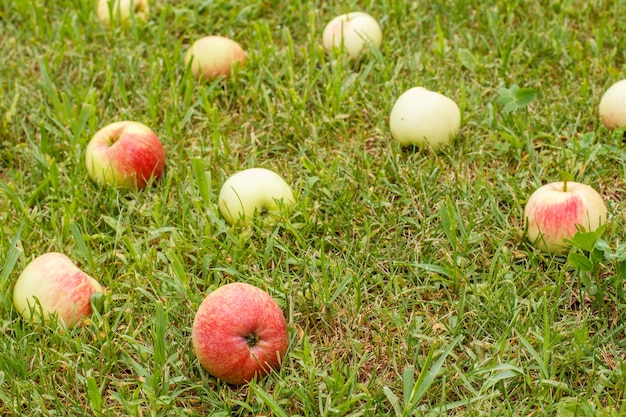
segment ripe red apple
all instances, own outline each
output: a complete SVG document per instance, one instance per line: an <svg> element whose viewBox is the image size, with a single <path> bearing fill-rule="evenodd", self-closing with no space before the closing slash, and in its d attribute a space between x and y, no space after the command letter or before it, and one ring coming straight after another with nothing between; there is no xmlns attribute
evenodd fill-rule
<svg viewBox="0 0 626 417"><path fill-rule="evenodd" d="M186 67L191 63L191 71L195 78L203 78L209 80L217 78L221 76L230 76L233 65L243 65L246 59L245 52L238 43L230 39L219 36L207 36L196 40L188 50L185 55L184 62Z"/></svg>
<svg viewBox="0 0 626 417"><path fill-rule="evenodd" d="M158 179L162 176L165 164L165 153L161 143L155 133L142 123L130 121L123 121L107 125L95 134L88 145L85 154L86 168L89 175L95 182L102 184L141 189L145 187L151 178Z"/></svg>
<svg viewBox="0 0 626 417"><path fill-rule="evenodd" d="M607 129L614 129L624 127L626 126L626 79L615 82L606 90L601 99L599 106L599 113L601 121Z"/></svg>
<svg viewBox="0 0 626 417"><path fill-rule="evenodd" d="M571 245L564 239L571 239L577 231L581 228L588 232L594 231L607 221L607 208L600 194L591 187L587 185L575 182L554 182L542 186L535 191L528 200L524 212L528 238L536 247L545 252L552 253L566 252Z"/></svg>
<svg viewBox="0 0 626 417"><path fill-rule="evenodd" d="M97 281L82 271L64 254L54 252L50 252L37 257L28 264L19 277L15 285L13 295L13 302L16 309L25 319L31 322L48 322L52 314L69 327L73 327L83 318L91 315L92 311L90 300L93 293L102 293L103 289Z"/></svg>
<svg viewBox="0 0 626 417"><path fill-rule="evenodd" d="M239 385L250 381L256 376L263 376L273 369L277 369L280 365L289 343L285 317L281 309L268 293L252 285L244 283L232 283L223 286L210 293L202 302L196 314L192 328L192 342L194 351L202 366L208 373L233 385Z"/></svg>

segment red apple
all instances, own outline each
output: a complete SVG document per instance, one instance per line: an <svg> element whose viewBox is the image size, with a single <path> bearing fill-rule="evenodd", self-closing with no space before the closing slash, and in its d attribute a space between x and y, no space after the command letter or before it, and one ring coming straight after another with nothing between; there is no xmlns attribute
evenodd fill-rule
<svg viewBox="0 0 626 417"><path fill-rule="evenodd" d="M15 285L13 295L13 302L16 309L25 319L31 322L47 322L53 314L68 327L73 327L83 318L92 314L90 299L94 293L102 293L103 289L97 281L82 271L64 254L54 252L50 252L36 258L28 264L19 277Z"/></svg>
<svg viewBox="0 0 626 417"><path fill-rule="evenodd" d="M230 76L233 65L243 65L246 59L245 53L238 43L230 39L219 36L206 36L195 41L185 54L184 62L186 67L191 64L191 72L197 78L203 78L209 80L217 78L221 76Z"/></svg>
<svg viewBox="0 0 626 417"><path fill-rule="evenodd" d="M564 240L572 238L579 229L589 232L595 230L607 221L607 208L600 194L591 187L587 185L575 182L555 182L544 185L536 190L529 199L524 210L528 238L536 247L545 252L552 253L566 252L571 245Z"/></svg>
<svg viewBox="0 0 626 417"><path fill-rule="evenodd" d="M208 373L233 385L239 385L250 381L256 376L263 376L273 369L277 369L280 365L289 343L285 317L281 309L268 293L252 285L244 283L232 283L223 286L210 293L202 302L196 314L192 328L192 342L194 351L202 366Z"/></svg>
<svg viewBox="0 0 626 417"><path fill-rule="evenodd" d="M158 179L162 176L165 164L165 153L159 138L150 128L139 122L123 121L107 125L95 134L88 145L85 152L87 173L96 183L125 187L142 189L147 185L151 178Z"/></svg>

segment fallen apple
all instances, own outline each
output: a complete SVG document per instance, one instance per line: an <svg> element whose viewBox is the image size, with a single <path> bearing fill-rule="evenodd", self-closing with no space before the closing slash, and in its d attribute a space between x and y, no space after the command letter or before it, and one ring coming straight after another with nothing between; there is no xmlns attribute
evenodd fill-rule
<svg viewBox="0 0 626 417"><path fill-rule="evenodd" d="M343 48L351 59L356 59L369 47L380 48L382 41L382 30L377 20L370 15L364 12L351 12L333 18L326 26L323 31L322 40L324 48L328 52Z"/></svg>
<svg viewBox="0 0 626 417"><path fill-rule="evenodd" d="M531 195L524 209L524 216L527 229L527 237L533 245L544 252L553 253L560 253L567 252L571 246L571 243L564 241L572 238L579 229L588 232L595 231L599 226L607 222L607 208L600 194L588 185L569 181L571 182L555 182L543 185Z"/></svg>
<svg viewBox="0 0 626 417"><path fill-rule="evenodd" d="M112 23L121 24L126 22L133 17L138 21L146 21L149 16L149 5L148 0L99 0L97 8L97 16L101 23L106 27L110 27Z"/></svg>
<svg viewBox="0 0 626 417"><path fill-rule="evenodd" d="M157 180L162 176L165 164L165 153L161 143L157 136L150 128L139 122L125 121L109 124L94 134L85 151L85 160L87 172L92 179L99 184L141 189L145 187L152 179Z"/></svg>
<svg viewBox="0 0 626 417"><path fill-rule="evenodd" d="M16 310L29 322L48 322L53 314L68 327L73 327L85 317L91 315L92 311L90 300L94 293L103 293L103 289L97 281L82 271L65 255L57 252L51 252L42 255L31 261L19 276L13 291L13 302Z"/></svg>
<svg viewBox="0 0 626 417"><path fill-rule="evenodd" d="M218 206L221 213L228 223L245 226L250 224L257 215L264 216L264 225L269 226L275 223L281 217L281 208L289 208L295 201L291 188L281 176L270 170L263 168L251 168L236 173L227 179L221 188L218 198Z"/></svg>
<svg viewBox="0 0 626 417"><path fill-rule="evenodd" d="M460 129L461 117L460 109L454 101L440 93L429 90L423 87L414 87L404 92L396 101L391 111L389 124L392 136L397 142L404 146L409 145L415 145L422 148L430 146L433 150L437 150L457 136Z"/></svg>
<svg viewBox="0 0 626 417"><path fill-rule="evenodd" d="M230 76L233 66L238 65L243 65L246 59L245 52L238 43L228 38L217 36L207 36L196 40L188 50L185 55L184 62L186 67L191 64L191 71L195 78L203 78L209 80L217 78L221 76Z"/></svg>
<svg viewBox="0 0 626 417"><path fill-rule="evenodd" d="M198 309L192 325L192 342L194 351L201 365L208 373L233 385L238 385L248 382L254 378L266 375L272 369L276 369L280 366L289 344L286 322L283 312L269 294L257 287L246 283L231 283L218 288L205 298Z"/></svg>
<svg viewBox="0 0 626 417"><path fill-rule="evenodd" d="M606 90L601 99L599 106L599 113L601 121L606 128L611 129L621 128L626 126L626 79L615 82Z"/></svg>

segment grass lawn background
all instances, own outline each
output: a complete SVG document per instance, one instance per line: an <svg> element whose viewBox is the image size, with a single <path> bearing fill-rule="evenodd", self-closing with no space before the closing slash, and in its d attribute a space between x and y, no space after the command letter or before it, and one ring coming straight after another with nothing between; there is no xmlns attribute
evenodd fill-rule
<svg viewBox="0 0 626 417"><path fill-rule="evenodd" d="M604 90L624 76L626 33L623 2L565 0L546 5L541 1L317 1L152 1L149 22L107 30L95 18L95 2L80 0L1 0L0 11L0 416L122 415L127 416L196 416L493 415L626 416L626 388L624 183L626 154L622 130L610 132L599 123L597 105ZM191 350L190 325L203 297L222 284L244 281L266 289L285 310L292 344L280 371L241 387L231 387L205 374ZM610 222L592 253L576 246L570 259L539 254L524 239L523 206L535 187L565 177L594 186L607 200ZM26 324L11 306L13 283L31 259L48 251L63 252L108 289L100 310L77 329ZM87 178L83 152L92 135L104 125L121 120L137 120L151 127L162 140L168 157L164 179L141 193L99 187ZM217 211L217 195L224 180L237 170L258 166L274 169L292 185L299 199L289 218L270 230L256 226L243 230L228 227ZM417 84L442 93L459 103L463 117L461 135L441 151L402 149L391 140L387 118L397 96ZM352 10L364 10L380 20L383 31L383 47L353 62L323 52L320 33L331 17ZM195 82L183 65L183 54L196 37L220 34L238 41L249 55L245 66L232 78L214 82Z"/></svg>

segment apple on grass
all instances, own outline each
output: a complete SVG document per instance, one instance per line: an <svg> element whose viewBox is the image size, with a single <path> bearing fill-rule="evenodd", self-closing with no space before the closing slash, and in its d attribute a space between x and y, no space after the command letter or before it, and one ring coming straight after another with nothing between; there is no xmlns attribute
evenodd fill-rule
<svg viewBox="0 0 626 417"><path fill-rule="evenodd" d="M107 125L94 135L88 145L85 152L85 161L88 174L98 184L140 189L145 188L151 179L157 180L162 176L165 164L165 153L161 143L157 136L150 128L139 122L127 121L122 121Z"/></svg>
<svg viewBox="0 0 626 417"><path fill-rule="evenodd" d="M279 368L289 345L288 334L284 314L276 302L269 294L257 287L246 283L231 283L218 288L205 298L198 309L192 325L192 343L194 351L201 365L208 373L233 385L240 385L267 374L273 369Z"/></svg>
<svg viewBox="0 0 626 417"><path fill-rule="evenodd" d="M626 79L623 79L610 86L603 94L599 106L599 112L600 118L604 126L608 129L614 129L626 127Z"/></svg>
<svg viewBox="0 0 626 417"><path fill-rule="evenodd" d="M149 16L149 5L148 0L99 0L97 8L97 16L101 23L106 27L110 27L112 23L121 24L127 22L133 16L138 21L146 21Z"/></svg>
<svg viewBox="0 0 626 417"><path fill-rule="evenodd" d="M440 93L429 90L423 87L414 87L404 92L397 100L392 108L389 121L392 137L402 146L414 145L422 148L430 146L433 150L437 150L457 136L460 129L461 117L460 109L454 101Z"/></svg>
<svg viewBox="0 0 626 417"><path fill-rule="evenodd" d="M203 78L209 80L217 78L221 76L230 76L233 66L238 65L243 65L246 59L245 52L239 44L231 39L219 36L206 36L196 40L187 51L184 58L184 62L186 67L191 64L191 72L195 78Z"/></svg>
<svg viewBox="0 0 626 417"><path fill-rule="evenodd" d="M49 252L38 257L31 261L19 276L13 290L13 302L17 311L29 322L48 322L53 314L68 327L73 327L92 313L91 298L95 293L103 293L103 289L97 281L81 270L66 255L56 252Z"/></svg>
<svg viewBox="0 0 626 417"><path fill-rule="evenodd" d="M252 168L235 173L227 179L221 188L218 198L218 206L222 215L229 224L245 226L250 224L257 215L265 216L264 221L264 226L270 226L281 218L281 208L285 209L294 204L295 200L291 188L281 176L270 170L263 168Z"/></svg>
<svg viewBox="0 0 626 417"><path fill-rule="evenodd" d="M600 194L588 185L569 181L547 183L537 189L530 197L524 209L524 214L527 230L527 237L533 245L544 252L551 253L564 253L568 251L571 245L567 240L571 239L580 229L591 233L607 222L607 208Z"/></svg>
<svg viewBox="0 0 626 417"><path fill-rule="evenodd" d="M322 38L323 46L327 52L343 48L351 59L356 59L369 47L379 48L382 42L382 30L377 20L370 15L364 12L351 12L333 18L326 26L323 31Z"/></svg>

